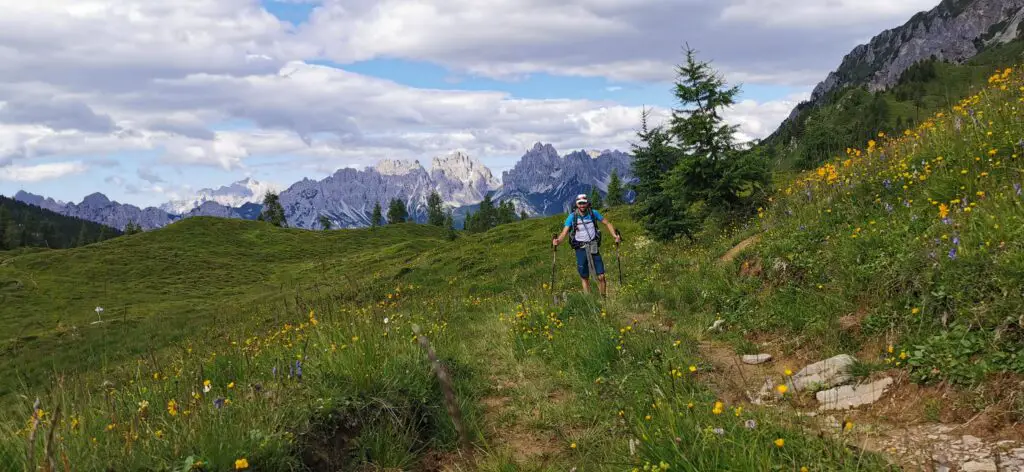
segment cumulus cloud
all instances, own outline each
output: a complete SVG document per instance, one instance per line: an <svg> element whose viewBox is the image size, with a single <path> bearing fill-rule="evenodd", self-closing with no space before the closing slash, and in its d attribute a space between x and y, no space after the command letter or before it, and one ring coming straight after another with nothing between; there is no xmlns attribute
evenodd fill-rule
<svg viewBox="0 0 1024 472"><path fill-rule="evenodd" d="M156 184L166 182L166 181L150 169L141 167L137 169L137 176L141 179L152 184Z"/></svg>
<svg viewBox="0 0 1024 472"><path fill-rule="evenodd" d="M371 165L380 158L420 158L462 149L482 157L518 153L540 140L564 148L626 148L634 139L642 109L608 100L518 98L501 91L421 89L311 63L319 58L344 63L375 58L411 59L447 66L453 81L473 74L513 79L540 72L560 75L605 77L614 80L671 80L687 41L727 76L729 82L793 84L808 88L827 73L855 43L925 7L921 1L795 0L780 6L780 0L327 0L273 0L282 3L307 3L314 7L309 21L298 26L276 19L258 0L50 0L43 2L0 0L0 170L5 180L31 181L79 172L116 154L139 153L158 156L151 164L206 166L237 172L259 166L318 169ZM744 100L725 115L740 128L740 139L764 137L783 119L800 96L764 103ZM172 175L155 175L145 166L135 175L148 185L133 186L133 190L170 193ZM60 164L36 164L40 158L69 160Z"/></svg>
<svg viewBox="0 0 1024 472"><path fill-rule="evenodd" d="M87 170L87 166L80 161L71 161L69 162L63 162L29 165L11 165L0 168L0 180L18 182L37 182L45 180L50 180L71 175L83 173Z"/></svg>
<svg viewBox="0 0 1024 472"><path fill-rule="evenodd" d="M309 22L299 29L298 38L322 46L321 54L340 63L386 56L435 61L465 72L494 77L507 77L536 72L569 75L610 77L619 80L670 80L674 67L682 58L680 49L686 42L717 61L723 69L776 81L786 81L806 86L821 78L864 34L870 35L906 19L916 11L935 6L924 0L892 1L748 0L567 0L559 1L533 0L393 0L373 1L329 0L315 10ZM791 70L812 71L793 76Z"/></svg>

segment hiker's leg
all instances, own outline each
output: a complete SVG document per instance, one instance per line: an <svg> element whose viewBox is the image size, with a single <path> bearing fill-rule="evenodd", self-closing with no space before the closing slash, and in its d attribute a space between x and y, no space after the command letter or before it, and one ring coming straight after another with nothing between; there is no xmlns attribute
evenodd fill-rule
<svg viewBox="0 0 1024 472"><path fill-rule="evenodd" d="M601 295L606 295L606 282L605 271L602 258L601 258L600 254L594 254L593 257L595 267L595 271L597 275L599 288Z"/></svg>
<svg viewBox="0 0 1024 472"><path fill-rule="evenodd" d="M576 259L577 269L581 279L583 290L586 294L590 292L589 284L589 274L587 258L585 249L576 249Z"/></svg>

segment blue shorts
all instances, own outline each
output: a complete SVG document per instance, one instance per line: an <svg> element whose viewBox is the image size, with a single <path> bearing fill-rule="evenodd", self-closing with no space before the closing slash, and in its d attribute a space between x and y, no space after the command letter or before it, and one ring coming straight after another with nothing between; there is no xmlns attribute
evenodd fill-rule
<svg viewBox="0 0 1024 472"><path fill-rule="evenodd" d="M588 278L589 274L589 270L587 254L585 248L576 249L576 256L577 268L579 275L583 278ZM600 253L592 255L593 259L595 271L599 276L605 273L603 262Z"/></svg>

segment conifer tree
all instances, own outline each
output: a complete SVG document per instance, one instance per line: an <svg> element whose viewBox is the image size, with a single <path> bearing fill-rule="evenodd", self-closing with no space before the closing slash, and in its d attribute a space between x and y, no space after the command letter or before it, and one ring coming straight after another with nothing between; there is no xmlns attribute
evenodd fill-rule
<svg viewBox="0 0 1024 472"><path fill-rule="evenodd" d="M592 185L590 197L591 204L591 208L600 210L604 208L604 204L599 190L596 185Z"/></svg>
<svg viewBox="0 0 1024 472"><path fill-rule="evenodd" d="M371 218L371 227L377 227L383 225L383 219L382 210L381 206L379 202L375 202L375 204Z"/></svg>
<svg viewBox="0 0 1024 472"><path fill-rule="evenodd" d="M442 205L442 201L440 196L435 189L431 193L428 197L427 203L428 209L428 224L438 226L444 226L445 222L445 214Z"/></svg>
<svg viewBox="0 0 1024 472"><path fill-rule="evenodd" d="M613 168L611 173L604 205L611 208L625 203L624 193L621 181L618 175L617 169Z"/></svg>
<svg viewBox="0 0 1024 472"><path fill-rule="evenodd" d="M265 221L270 223L275 226L282 227L286 227L287 225L283 208L280 203L278 195L272 191L268 191L265 195L263 203L263 210L257 219L260 221Z"/></svg>
<svg viewBox="0 0 1024 472"><path fill-rule="evenodd" d="M393 198L390 202L387 219L389 224L401 223L406 221L408 216L407 209L404 201L398 198Z"/></svg>
<svg viewBox="0 0 1024 472"><path fill-rule="evenodd" d="M728 86L707 63L696 60L694 50L687 47L685 65L679 66L675 94L682 107L673 110L668 130L647 128L645 111L640 137L643 144L634 148L634 173L640 180L637 186L638 214L652 234L661 239L670 239L682 234L691 238L709 216L715 214L729 216L749 209L763 194L763 189L768 183L768 173L765 161L760 153L744 150L735 145L733 134L738 126L726 124L721 114L723 110L733 105L740 88Z"/></svg>

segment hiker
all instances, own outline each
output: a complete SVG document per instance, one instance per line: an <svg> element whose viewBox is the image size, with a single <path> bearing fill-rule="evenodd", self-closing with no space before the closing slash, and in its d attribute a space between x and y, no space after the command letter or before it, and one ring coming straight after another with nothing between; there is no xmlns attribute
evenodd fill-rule
<svg viewBox="0 0 1024 472"><path fill-rule="evenodd" d="M597 275L600 293L602 297L606 296L606 282L604 266L599 250L601 235L595 221L603 222L615 238L616 243L620 242L621 238L611 223L596 210L591 208L589 198L584 194L579 194L575 200L575 208L566 218L562 232L551 241L555 247L570 234L570 245L575 249L576 255L577 269L581 279L584 292L590 293L589 275L588 252L592 255L594 270Z"/></svg>

